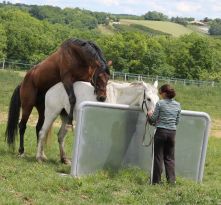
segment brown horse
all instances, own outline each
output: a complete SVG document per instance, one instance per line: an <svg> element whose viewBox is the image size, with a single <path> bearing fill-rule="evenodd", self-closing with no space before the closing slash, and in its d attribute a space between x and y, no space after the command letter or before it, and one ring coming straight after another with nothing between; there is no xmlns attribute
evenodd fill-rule
<svg viewBox="0 0 221 205"><path fill-rule="evenodd" d="M77 81L90 81L95 88L95 92L97 95L97 101L104 101L106 98L106 86L109 79L110 72L108 66L111 62L107 63L99 47L92 42L76 39L69 39L62 44L57 51L52 54L40 63L29 70L20 85L15 89L11 99L8 116L8 119L6 131L6 139L9 146L14 146L18 128L19 126L20 142L19 153L21 156L24 152L24 135L27 121L34 106L36 107L39 116L36 127L37 141L38 139L39 133L44 121L44 100L45 94L50 87L61 81L62 82L69 97L71 107L68 119L68 123L71 124L73 119L73 109L76 99L73 89L73 83ZM22 114L20 122L18 124L20 112L20 108L22 108Z"/></svg>

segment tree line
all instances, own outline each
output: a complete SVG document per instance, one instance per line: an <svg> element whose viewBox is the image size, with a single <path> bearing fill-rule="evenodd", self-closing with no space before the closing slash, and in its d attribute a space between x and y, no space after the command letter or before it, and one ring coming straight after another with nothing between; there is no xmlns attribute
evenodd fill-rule
<svg viewBox="0 0 221 205"><path fill-rule="evenodd" d="M8 5L0 5L0 59L4 58L32 64L36 64L49 55L59 47L63 41L69 38L80 38L94 41L101 47L105 55L106 59L111 59L113 62L113 69L117 71L151 75L157 75L180 78L221 81L221 40L195 34L185 35L179 38L163 35L148 35L147 33L119 31L112 35L105 35L99 32L96 26L90 27L88 22L95 18L97 22L104 23L101 17L104 13L97 13L92 12L91 18L87 18L90 12L77 9L62 9L55 7L49 13L50 7L44 7L45 11L40 11L42 7L34 6L28 9L25 5L17 7ZM64 18L59 18L59 10L64 16ZM77 15L78 10L81 14Z"/></svg>

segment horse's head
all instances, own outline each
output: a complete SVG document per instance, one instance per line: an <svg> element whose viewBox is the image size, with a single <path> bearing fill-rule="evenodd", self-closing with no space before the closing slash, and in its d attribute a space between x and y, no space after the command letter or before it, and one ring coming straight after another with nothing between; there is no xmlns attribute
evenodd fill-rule
<svg viewBox="0 0 221 205"><path fill-rule="evenodd" d="M159 99L157 87L158 85L158 81L155 81L155 83L153 85L147 84L143 82L144 86L144 91L143 96L141 100L142 100L142 108L146 116L148 111L154 111L155 107L156 104Z"/></svg>
<svg viewBox="0 0 221 205"><path fill-rule="evenodd" d="M110 77L110 72L108 67L113 63L110 60L105 66L105 68L101 67L101 66L99 62L96 63L97 67L95 70L93 75L91 79L91 83L94 87L95 88L94 92L97 96L97 100L101 102L103 102L105 101L107 96L106 89L107 84Z"/></svg>

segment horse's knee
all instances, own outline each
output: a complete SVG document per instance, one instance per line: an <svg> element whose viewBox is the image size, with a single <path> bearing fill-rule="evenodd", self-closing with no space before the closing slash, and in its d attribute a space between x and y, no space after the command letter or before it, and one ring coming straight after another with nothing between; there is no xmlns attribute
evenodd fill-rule
<svg viewBox="0 0 221 205"><path fill-rule="evenodd" d="M43 129L42 128L39 132L38 143L40 143L44 142L44 141L46 137L46 131Z"/></svg>

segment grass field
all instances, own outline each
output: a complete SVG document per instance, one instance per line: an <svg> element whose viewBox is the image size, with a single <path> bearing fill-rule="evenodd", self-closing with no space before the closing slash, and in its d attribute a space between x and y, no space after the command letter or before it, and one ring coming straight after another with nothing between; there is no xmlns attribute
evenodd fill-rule
<svg viewBox="0 0 221 205"><path fill-rule="evenodd" d="M178 37L185 34L189 34L193 32L194 31L190 29L181 25L174 23L170 22L158 21L140 20L134 20L122 19L121 18L120 23L124 25L136 24L148 27L152 29L160 31L166 33L170 34L175 37Z"/></svg>
<svg viewBox="0 0 221 205"><path fill-rule="evenodd" d="M59 161L57 140L54 133L51 145L47 147L46 152L49 160L41 164L37 163L35 159L36 143L34 128L29 126L26 133L25 142L26 153L25 157L20 158L14 153L9 152L4 142L3 134L5 129L5 125L0 124L0 134L2 139L0 143L0 180L1 186L0 204L54 204L119 204L149 204L153 205L170 204L189 204L212 205L221 203L221 186L220 182L221 178L221 161L220 157L221 153L221 140L216 138L210 138L208 147L204 179L203 184L198 184L192 181L186 179L178 178L177 183L175 187L166 184L157 186L152 186L148 184L149 178L149 174L137 168L126 168L114 172L110 170L102 171L92 175L78 179L70 176L61 176L61 173L70 173L70 166L62 165ZM70 132L66 141L66 148L69 158L71 155L71 150L73 142L73 138Z"/></svg>
<svg viewBox="0 0 221 205"><path fill-rule="evenodd" d="M46 154L48 157L48 161L42 164L37 163L35 159L36 149L36 143L35 130L30 122L27 128L25 138L25 157L19 158L17 154L9 151L4 141L5 121L4 117L1 113L7 113L7 106L13 90L22 78L18 73L5 71L0 71L0 135L2 140L0 142L0 193L0 204L54 204L125 204L149 204L153 205L174 204L180 205L193 204L212 204L221 204L221 174L221 139L210 136L207 154L203 184L198 184L188 179L178 178L176 186L170 186L165 183L160 186L151 186L148 184L149 174L137 168L127 168L116 171L107 170L85 177L79 179L68 176L61 176L61 173L70 174L70 166L60 164L59 157L58 143L56 138L57 128L53 129L51 144L46 147ZM220 103L221 97L220 88L185 86L176 86L178 95L177 98L182 104L182 108L200 111L205 111L209 113L213 119L220 121L221 112ZM69 157L72 157L73 133L68 133L66 141L66 150Z"/></svg>

